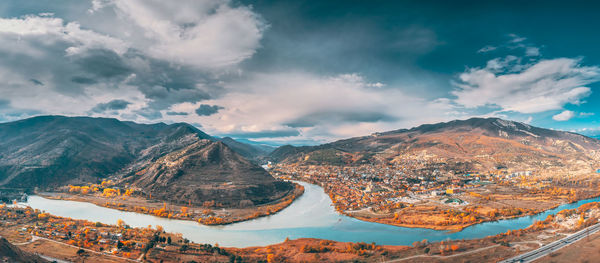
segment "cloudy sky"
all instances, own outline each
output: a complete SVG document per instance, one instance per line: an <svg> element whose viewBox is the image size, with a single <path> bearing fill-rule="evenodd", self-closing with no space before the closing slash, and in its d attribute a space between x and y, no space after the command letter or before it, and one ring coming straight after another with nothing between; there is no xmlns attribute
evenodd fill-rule
<svg viewBox="0 0 600 263"><path fill-rule="evenodd" d="M543 127L593 134L600 133L600 38L597 33L600 23L596 18L600 7L577 1L499 1L495 4L485 1L271 1L186 0L174 1L143 0L2 0L0 6L0 123L45 114L109 117L146 123L163 122L188 122L211 134L276 144L313 144L380 131L407 128L420 124L479 116L495 116L524 122Z"/></svg>

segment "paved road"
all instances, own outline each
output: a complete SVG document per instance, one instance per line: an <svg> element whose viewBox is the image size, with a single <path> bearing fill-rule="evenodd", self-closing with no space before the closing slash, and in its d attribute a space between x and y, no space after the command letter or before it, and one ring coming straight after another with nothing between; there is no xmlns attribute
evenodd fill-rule
<svg viewBox="0 0 600 263"><path fill-rule="evenodd" d="M551 253L582 239L596 232L600 231L600 223L595 225L591 226L564 238L553 242L537 249L520 255L500 262L502 263L531 262L545 256Z"/></svg>

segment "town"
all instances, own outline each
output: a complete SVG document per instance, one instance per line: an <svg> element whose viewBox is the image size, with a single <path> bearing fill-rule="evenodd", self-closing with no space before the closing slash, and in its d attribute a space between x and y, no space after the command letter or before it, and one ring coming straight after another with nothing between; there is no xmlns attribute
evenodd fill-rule
<svg viewBox="0 0 600 263"><path fill-rule="evenodd" d="M415 162L400 165L364 164L353 166L278 164L271 166L271 172L274 176L287 179L304 181L322 186L333 202L337 210L341 213L364 220L401 226L459 230L472 224L519 216L536 214L564 203L568 203L600 195L599 185L600 181L592 174L565 176L538 175L535 171L513 171L500 167L494 171L480 172L461 169L439 163Z"/></svg>

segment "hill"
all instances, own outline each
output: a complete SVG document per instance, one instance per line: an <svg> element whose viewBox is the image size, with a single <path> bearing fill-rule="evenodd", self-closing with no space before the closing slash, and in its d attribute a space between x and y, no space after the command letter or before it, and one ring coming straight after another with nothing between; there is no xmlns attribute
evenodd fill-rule
<svg viewBox="0 0 600 263"><path fill-rule="evenodd" d="M423 125L410 129L405 129L373 134L366 136L347 139L317 146L307 147L282 146L271 153L270 158L278 162L306 164L351 165L365 163L411 163L422 162L444 166L449 170L467 171L472 170L490 170L506 167L523 170L558 168L581 170L588 170L597 164L600 159L600 141L578 134L535 127L527 124L495 118L473 118L466 120L457 120L449 122Z"/></svg>
<svg viewBox="0 0 600 263"><path fill-rule="evenodd" d="M226 203L236 203L247 199L261 203L278 198L292 188L290 184L275 180L263 169L249 162L227 146L189 124L179 123L168 125L163 123L153 124L140 124L104 118L50 116L41 116L19 121L0 124L0 186L7 188L36 188L52 190L57 187L72 184L98 183L107 178L116 180L123 186L130 183L157 197L173 201L198 203L205 200L206 195L200 193L212 194L216 192L198 190L194 194L191 187L204 188L213 188L225 183L230 187L221 189L219 193L224 197L244 199L229 199ZM165 160L181 159L181 166L165 165Z"/></svg>
<svg viewBox="0 0 600 263"><path fill-rule="evenodd" d="M133 186L141 188L159 198L173 202L188 202L199 205L206 201L215 200L226 206L243 206L243 204L263 204L281 198L293 188L289 183L276 180L263 169L240 156L222 142L213 142L206 140L201 140L180 150L172 152L160 158L135 176L128 177L125 181Z"/></svg>
<svg viewBox="0 0 600 263"><path fill-rule="evenodd" d="M17 247L13 245L4 238L0 236L0 261L5 262L10 262L31 263L35 263L50 262L36 255L23 251Z"/></svg>
<svg viewBox="0 0 600 263"><path fill-rule="evenodd" d="M0 124L0 185L14 187L50 187L72 183L93 182L121 172L131 163L154 159L161 155L185 146L199 139L211 139L209 136L187 124L179 124L167 125L162 123L150 125L122 122L115 119L79 117L49 116L41 116L14 122Z"/></svg>

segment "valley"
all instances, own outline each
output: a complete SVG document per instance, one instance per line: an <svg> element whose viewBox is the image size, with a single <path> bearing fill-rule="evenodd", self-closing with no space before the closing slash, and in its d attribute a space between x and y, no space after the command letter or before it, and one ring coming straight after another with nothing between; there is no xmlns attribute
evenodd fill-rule
<svg viewBox="0 0 600 263"><path fill-rule="evenodd" d="M360 261L403 260L451 260L455 255L475 261L486 259L490 251L498 258L507 258L555 240L541 237L558 230L570 233L591 225L599 219L600 179L598 175L600 141L573 133L549 130L495 118L479 118L441 123L347 139L316 146L282 146L275 149L238 142L230 138L215 138L187 124L138 124L105 119L44 116L0 125L0 177L2 187L35 193L16 207L3 206L3 222L11 231L3 233L25 248L49 257L78 262L92 258L94 254L110 256L102 260L159 262L187 260L245 262ZM109 239L97 233L121 234L117 239Z"/></svg>
<svg viewBox="0 0 600 263"><path fill-rule="evenodd" d="M457 175L444 180L431 178L427 179L420 176L390 176L391 171L401 170L393 167L376 167L369 165L362 165L353 167L275 165L272 171L274 175L282 178L309 182L322 186L332 200L337 211L346 215L367 221L406 227L412 227L459 231L468 226L489 221L537 214L564 204L600 196L600 181L595 173L567 177L559 176L554 177L530 175L526 177L506 173Z"/></svg>
<svg viewBox="0 0 600 263"><path fill-rule="evenodd" d="M362 220L407 227L416 227L457 231L474 224L501 219L536 214L559 205L593 197L600 196L600 182L598 175L600 141L576 134L537 128L521 123L492 118L473 118L445 123L423 125L415 128L373 134L369 136L346 139L322 145L301 147L285 146L275 150L271 155L281 162L273 166L271 173L282 178L307 181L323 186L339 212Z"/></svg>
<svg viewBox="0 0 600 263"><path fill-rule="evenodd" d="M232 248L219 242L213 243L197 243L186 238L188 231L183 234L171 234L172 226L153 225L156 220L143 220L130 226L126 221L119 219L113 224L59 217L31 208L19 208L3 206L0 209L0 234L16 244L20 249L43 254L52 258L77 262L127 262L141 260L148 262L179 262L187 260L200 260L204 262L302 262L309 261L346 262L350 261L373 262L385 261L396 262L408 260L412 262L423 262L433 260L437 262L452 262L457 258L476 261L507 258L548 243L581 229L596 223L600 217L600 203L591 201L566 206L536 218L546 218L539 221L532 219L522 228L511 229L504 231L496 228L496 234L485 234L480 230L475 230L482 238L462 240L459 236L449 239L441 237L441 241L423 239L401 246L380 245L366 242L343 242L320 239L294 238L286 238L280 243L263 246L253 246L245 248ZM85 214L93 213L93 209L80 210ZM107 215L111 222L116 217ZM243 238L238 233L237 238ZM61 204L57 208L66 206Z"/></svg>

